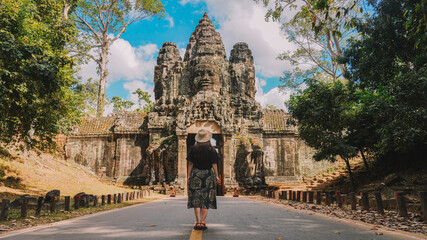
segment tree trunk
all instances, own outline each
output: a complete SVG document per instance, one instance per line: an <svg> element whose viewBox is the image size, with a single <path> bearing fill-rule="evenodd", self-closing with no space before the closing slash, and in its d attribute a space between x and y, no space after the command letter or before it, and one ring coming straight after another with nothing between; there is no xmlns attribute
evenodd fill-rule
<svg viewBox="0 0 427 240"><path fill-rule="evenodd" d="M366 159L364 154L363 149L359 149L360 152L365 166L367 170L368 168L369 170L369 166Z"/></svg>
<svg viewBox="0 0 427 240"><path fill-rule="evenodd" d="M68 2L64 0L64 4L63 17L68 20L68 13L71 7L71 5L67 3Z"/></svg>
<svg viewBox="0 0 427 240"><path fill-rule="evenodd" d="M353 192L354 190L355 192L356 188L355 180L354 180L351 168L349 161L349 159L347 158L343 158L346 164L350 180Z"/></svg>
<svg viewBox="0 0 427 240"><path fill-rule="evenodd" d="M336 49L337 50L336 57L342 58L342 53L339 40L337 36L333 33L333 37ZM338 64L340 68L343 75L344 77L347 72L347 68L344 64L340 63Z"/></svg>
<svg viewBox="0 0 427 240"><path fill-rule="evenodd" d="M108 70L107 71L108 55L108 44L104 44L102 47L102 50L100 54L100 59L98 63L98 65L100 73L99 90L98 95L97 112L97 116L102 116L105 104L105 92L107 80Z"/></svg>

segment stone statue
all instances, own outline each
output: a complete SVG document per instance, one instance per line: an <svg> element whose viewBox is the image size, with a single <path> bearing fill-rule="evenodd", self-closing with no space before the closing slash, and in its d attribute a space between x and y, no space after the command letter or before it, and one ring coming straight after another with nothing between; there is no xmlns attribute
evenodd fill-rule
<svg viewBox="0 0 427 240"><path fill-rule="evenodd" d="M193 92L196 93L199 91L206 91L210 90L215 92L219 92L220 85L219 84L219 78L218 67L205 61L196 65L195 70L193 82Z"/></svg>
<svg viewBox="0 0 427 240"><path fill-rule="evenodd" d="M231 51L230 62L231 63L230 70L231 74L232 88L235 94L242 95L246 95L251 98L254 99L256 91L255 84L255 72L253 59L251 51L246 43L236 43Z"/></svg>

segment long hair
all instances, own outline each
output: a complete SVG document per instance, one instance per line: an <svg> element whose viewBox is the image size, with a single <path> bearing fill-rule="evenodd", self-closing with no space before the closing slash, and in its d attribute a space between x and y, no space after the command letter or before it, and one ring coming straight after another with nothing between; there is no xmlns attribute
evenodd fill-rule
<svg viewBox="0 0 427 240"><path fill-rule="evenodd" d="M195 142L197 143L193 146L193 150L194 158L197 159L207 159L209 154L212 154L212 151L215 151L214 147L211 145L210 141L206 141L208 142Z"/></svg>

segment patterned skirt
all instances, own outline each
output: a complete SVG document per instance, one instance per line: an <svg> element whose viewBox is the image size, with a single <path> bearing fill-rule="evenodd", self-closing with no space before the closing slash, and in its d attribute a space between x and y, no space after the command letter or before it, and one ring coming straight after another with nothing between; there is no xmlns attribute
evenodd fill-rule
<svg viewBox="0 0 427 240"><path fill-rule="evenodd" d="M190 177L188 193L188 208L217 209L216 196L216 177L214 172L212 169L208 170L200 170L193 167Z"/></svg>

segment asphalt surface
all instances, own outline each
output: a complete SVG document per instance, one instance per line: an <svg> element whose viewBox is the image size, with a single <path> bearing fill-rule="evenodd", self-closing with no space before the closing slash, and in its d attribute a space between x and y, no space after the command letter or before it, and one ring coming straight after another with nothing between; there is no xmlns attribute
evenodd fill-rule
<svg viewBox="0 0 427 240"><path fill-rule="evenodd" d="M311 215L275 205L255 201L243 198L218 197L218 210L210 210L207 221L208 229L201 234L197 234L199 240L201 235L203 239L238 240L262 240L266 239L279 240L290 240L321 239L333 240L362 239L375 240L417 239L413 237L384 232L384 235L377 235L369 227L346 223L321 216ZM141 239L155 240L160 239L187 240L193 232L193 237L196 236L192 230L195 220L193 210L186 207L186 197L169 198L85 217L66 221L45 227L38 227L4 236L0 235L0 239L18 240L50 240L57 239L63 240L76 239L80 240L95 239L118 239L122 240Z"/></svg>

